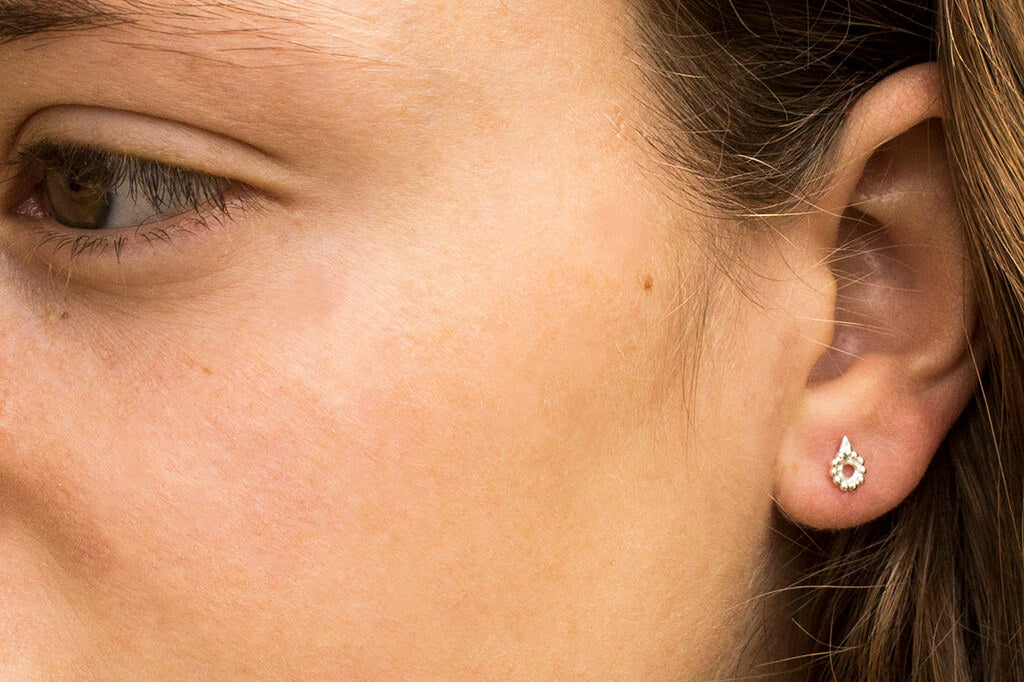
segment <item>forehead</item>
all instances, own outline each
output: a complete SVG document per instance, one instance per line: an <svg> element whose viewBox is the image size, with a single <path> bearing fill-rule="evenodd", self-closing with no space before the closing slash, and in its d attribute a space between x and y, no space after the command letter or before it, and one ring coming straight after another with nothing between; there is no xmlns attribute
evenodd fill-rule
<svg viewBox="0 0 1024 682"><path fill-rule="evenodd" d="M143 30L240 31L277 26L305 27L317 31L349 30L361 24L385 22L414 16L423 21L442 21L455 15L483 22L494 19L513 24L523 20L537 19L560 22L573 13L581 19L592 15L591 7L585 12L571 3L553 2L549 0L480 0L470 3L451 0L308 0L299 3L288 0L0 0L0 41L10 41L41 34L52 34L90 28L125 27ZM620 3L612 2L600 9L608 9Z"/></svg>
<svg viewBox="0 0 1024 682"><path fill-rule="evenodd" d="M626 64L627 49L623 46L624 1L603 0L596 7L550 0L131 0L0 0L0 65L0 73L17 74L24 88L9 80L0 117L12 129L35 110L67 104L127 111L179 121L235 137L278 156L296 155L296 138L318 131L325 135L345 133L346 139L393 138L393 130L382 130L389 122L414 121L421 132L441 117L466 122L491 110L490 116L519 121L528 108L550 107L571 97L573 110L588 110L619 83L609 72ZM563 97L543 99L526 95L549 85ZM461 137L490 133L494 121L459 132Z"/></svg>
<svg viewBox="0 0 1024 682"><path fill-rule="evenodd" d="M473 67L472 57L486 52L536 50L578 52L621 40L628 1L618 0L601 1L599 8L548 0L309 0L298 2L291 0L0 0L0 44L18 42L49 43L75 34L102 35L108 44L131 45L155 51L177 51L218 61L265 64L263 57L279 51L361 59L374 63L415 63L418 58L436 64L457 54L461 66ZM470 63L461 62L469 54Z"/></svg>
<svg viewBox="0 0 1024 682"><path fill-rule="evenodd" d="M297 17L301 20L317 19L327 22L334 18L348 14L359 3L312 0L301 3L280 2L275 0L233 0L229 2L214 0L55 0L0 0L0 28L6 36L18 37L31 32L57 31L90 26L107 26L121 24L144 24L148 21L189 20L207 21L220 19L283 20Z"/></svg>
<svg viewBox="0 0 1024 682"><path fill-rule="evenodd" d="M201 41L192 46L212 45L223 48L240 49L257 42L278 43L281 48L318 49L355 39L381 20L384 9L381 4L355 0L309 0L299 3L273 0L116 0L0 0L0 45L22 41L47 42L77 34L102 35L111 41L117 37L141 39L158 42L162 39Z"/></svg>

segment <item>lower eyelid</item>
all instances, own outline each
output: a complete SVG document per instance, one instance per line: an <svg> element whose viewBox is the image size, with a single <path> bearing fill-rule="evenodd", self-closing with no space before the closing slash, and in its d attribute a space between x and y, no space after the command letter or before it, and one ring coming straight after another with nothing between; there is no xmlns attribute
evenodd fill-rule
<svg viewBox="0 0 1024 682"><path fill-rule="evenodd" d="M65 256L69 266L81 257L100 257L111 255L117 260L131 255L134 249L157 246L161 243L172 244L172 236L182 231L194 236L197 229L209 227L207 223L200 219L193 218L173 225L157 226L146 225L131 229L131 233L123 234L124 230L118 230L121 234L106 236L101 232L115 232L111 230L105 230L94 233L77 230L55 230L51 228L41 228L37 229L38 242L33 251L35 256L43 256L50 258Z"/></svg>
<svg viewBox="0 0 1024 682"><path fill-rule="evenodd" d="M15 216L0 232L0 241L6 241L12 254L25 265L55 282L77 282L90 288L106 290L123 295L129 292L124 287L146 287L199 278L224 264L225 259L238 252L254 233L250 224L265 209L260 200L250 196L235 196L227 200L225 215L193 213L156 223L130 228L103 230L94 232L54 227L50 217Z"/></svg>

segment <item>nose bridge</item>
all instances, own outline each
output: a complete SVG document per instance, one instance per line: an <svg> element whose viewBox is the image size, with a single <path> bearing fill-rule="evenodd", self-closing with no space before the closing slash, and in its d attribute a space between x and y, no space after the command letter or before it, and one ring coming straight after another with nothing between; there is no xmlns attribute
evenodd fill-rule
<svg viewBox="0 0 1024 682"><path fill-rule="evenodd" d="M19 390L32 391L33 376L38 376L40 358L38 352L32 353L32 347L45 348L49 343L40 325L46 314L41 306L46 301L38 284L33 283L27 267L15 259L5 247L2 232L10 228L0 220L0 438L12 424L12 405Z"/></svg>
<svg viewBox="0 0 1024 682"><path fill-rule="evenodd" d="M80 413L95 408L80 402L90 391L71 389L75 381L75 361L68 353L74 349L72 330L61 328L68 323L60 293L48 292L44 284L33 284L34 277L4 255L0 256L0 582L16 579L18 570L6 571L3 562L5 549L31 541L43 563L67 573L70 568L83 566L85 559L95 560L98 532L90 513L89 485L81 481L81 454L75 444L84 424Z"/></svg>
<svg viewBox="0 0 1024 682"><path fill-rule="evenodd" d="M45 669L56 651L81 649L88 627L77 629L67 624L78 621L79 596L94 591L111 572L116 537L108 529L101 505L115 494L102 458L106 445L91 432L105 402L97 396L99 370L92 370L82 351L89 348L86 331L103 328L89 324L84 294L69 284L66 273L51 272L39 256L34 258L17 246L25 240L27 228L6 217L0 205L0 676L23 665L27 677L39 677L27 671ZM89 462L98 463L96 471L88 471ZM0 186L0 202L8 199Z"/></svg>
<svg viewBox="0 0 1024 682"><path fill-rule="evenodd" d="M46 339L40 332L38 317L31 314L30 305L32 290L24 265L17 262L5 246L2 232L11 229L0 216L0 495L3 499L0 515L10 514L13 502L19 497L23 477L30 474L31 462L22 451L32 443L27 431L31 425L30 411L36 407L44 392L40 367L45 360L38 351L32 353L32 346L45 346Z"/></svg>
<svg viewBox="0 0 1024 682"><path fill-rule="evenodd" d="M10 419L9 404L17 376L15 364L17 355L17 341L19 329L24 323L23 315L24 311L23 293L25 288L24 282L19 282L19 273L11 257L0 241L0 442L5 437ZM0 216L0 229L5 229Z"/></svg>
<svg viewBox="0 0 1024 682"><path fill-rule="evenodd" d="M10 254L0 231L0 495L5 498L6 510L0 509L0 514L11 513L10 504L24 498L25 494L39 488L42 474L52 461L53 448L44 443L50 429L43 424L62 411L54 405L55 382L67 382L67 367L61 367L62 346L56 341L62 307L52 290L48 291L30 267ZM12 229L0 217L0 230Z"/></svg>

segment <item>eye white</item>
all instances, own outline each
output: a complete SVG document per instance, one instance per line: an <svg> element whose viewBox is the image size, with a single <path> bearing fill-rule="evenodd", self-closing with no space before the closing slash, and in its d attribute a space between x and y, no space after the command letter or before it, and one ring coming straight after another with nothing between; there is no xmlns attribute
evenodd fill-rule
<svg viewBox="0 0 1024 682"><path fill-rule="evenodd" d="M108 196L110 207L110 212L103 228L113 229L138 226L159 221L185 209L175 211L176 207L158 206L143 192L131 187L129 180L124 180L111 190Z"/></svg>

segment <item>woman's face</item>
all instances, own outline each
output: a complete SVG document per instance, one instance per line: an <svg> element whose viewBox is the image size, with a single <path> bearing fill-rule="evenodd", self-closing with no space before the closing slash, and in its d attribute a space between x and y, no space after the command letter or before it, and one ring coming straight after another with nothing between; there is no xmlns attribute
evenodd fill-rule
<svg viewBox="0 0 1024 682"><path fill-rule="evenodd" d="M87 20L83 3L66 3L71 20L54 32L0 46L0 136L6 158L0 245L0 671L18 676L352 678L483 677L693 673L723 651L763 542L771 504L770 457L759 457L786 402L785 339L772 334L776 316L717 283L699 245L706 222L663 191L637 128L644 112L626 7L618 3L323 0L315 3L155 1L110 3L108 15ZM163 165L122 164L136 176L147 168L170 195L162 204L127 188L105 199L83 186L90 167L73 148L128 155ZM0 24L44 22L66 4L29 2L21 15L3 2ZM226 178L227 215L210 198L226 184L166 178L166 166ZM706 299L710 313L701 336L690 322Z"/></svg>

